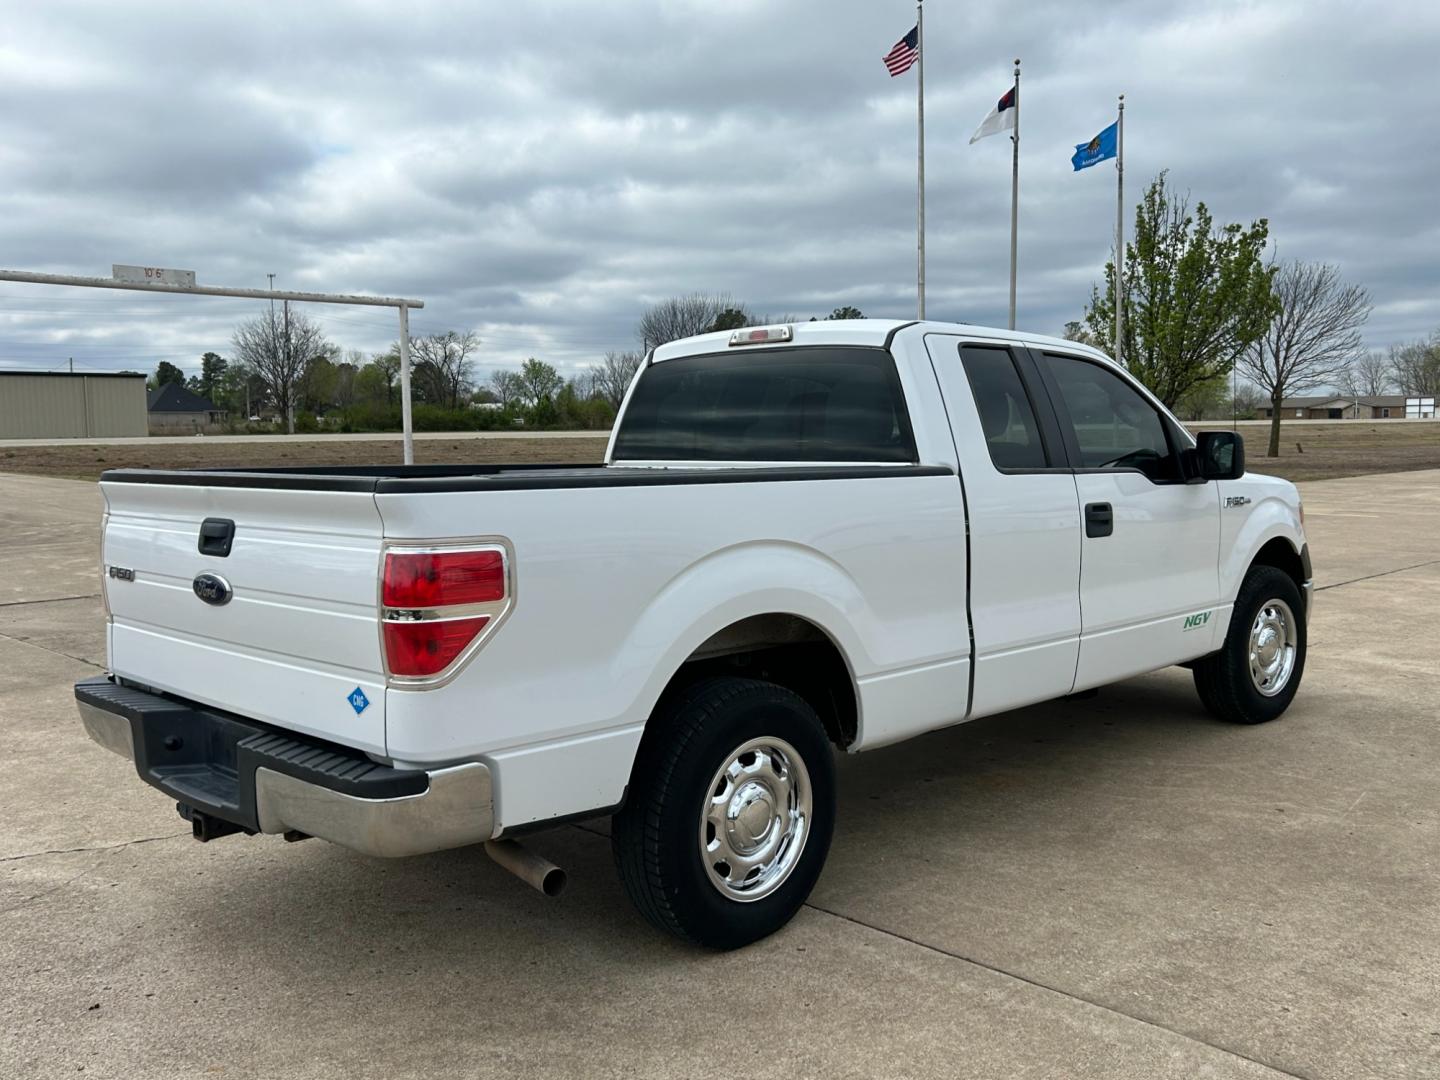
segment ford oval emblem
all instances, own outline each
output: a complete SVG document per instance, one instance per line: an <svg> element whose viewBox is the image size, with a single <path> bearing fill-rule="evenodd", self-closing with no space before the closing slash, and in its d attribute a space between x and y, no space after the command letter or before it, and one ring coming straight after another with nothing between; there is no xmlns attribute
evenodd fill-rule
<svg viewBox="0 0 1440 1080"><path fill-rule="evenodd" d="M231 587L227 581L218 575L206 572L195 577L192 584L193 591L200 600L215 606L220 606L229 602L233 594Z"/></svg>

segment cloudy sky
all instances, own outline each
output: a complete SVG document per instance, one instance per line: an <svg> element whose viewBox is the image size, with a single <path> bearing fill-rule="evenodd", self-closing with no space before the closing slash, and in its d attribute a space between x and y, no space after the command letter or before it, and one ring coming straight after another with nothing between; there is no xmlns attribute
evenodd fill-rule
<svg viewBox="0 0 1440 1080"><path fill-rule="evenodd" d="M889 79L880 58L914 23L914 5L890 0L779 0L474 3L31 4L8 0L0 33L0 267L106 276L113 261L190 268L207 284L302 289L421 297L412 330L478 329L487 367L539 356L570 370L634 343L635 320L649 301L693 290L729 292L759 312L817 315L850 303L877 317L914 314L915 74ZM1374 294L1371 345L1418 337L1440 327L1440 4L1412 2L1081 0L998 5L933 0L925 6L930 317L1004 325L1008 274L1009 140L966 141L1010 80L1010 59L1024 60L1019 324L1052 333L1080 314L1110 247L1116 175L1108 165L1072 175L1069 154L1113 118L1117 92L1126 92L1127 202L1162 168L1225 222L1268 217L1280 256L1331 261ZM150 370L164 358L194 373L203 350L227 351L232 327L256 302L0 284L0 367ZM340 346L376 351L395 338L394 314L381 308L310 308Z"/></svg>

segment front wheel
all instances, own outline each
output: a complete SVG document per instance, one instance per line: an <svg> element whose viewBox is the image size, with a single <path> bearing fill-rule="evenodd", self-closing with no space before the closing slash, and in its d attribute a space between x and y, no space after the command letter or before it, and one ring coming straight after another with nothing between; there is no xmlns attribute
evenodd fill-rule
<svg viewBox="0 0 1440 1080"><path fill-rule="evenodd" d="M634 766L626 806L612 819L612 850L624 885L635 905L652 924L687 941L718 949L737 948L769 935L789 921L810 893L822 869L832 835L835 813L834 754L819 718L807 702L783 687L751 679L723 677L702 680L678 694L653 716Z"/></svg>
<svg viewBox="0 0 1440 1080"><path fill-rule="evenodd" d="M1276 719L1287 709L1298 689L1304 669L1307 643L1304 600L1291 576L1271 566L1252 566L1240 588L1225 641L1219 651L1196 662L1192 671L1196 687L1204 706L1218 718L1237 723L1254 724Z"/></svg>

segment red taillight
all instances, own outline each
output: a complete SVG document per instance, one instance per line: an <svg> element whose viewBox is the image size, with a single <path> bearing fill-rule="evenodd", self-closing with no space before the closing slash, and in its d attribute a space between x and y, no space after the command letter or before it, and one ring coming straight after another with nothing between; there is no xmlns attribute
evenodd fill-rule
<svg viewBox="0 0 1440 1080"><path fill-rule="evenodd" d="M384 623L384 640L388 666L393 675L419 677L434 675L449 666L485 627L490 620L489 615L443 621L389 622Z"/></svg>
<svg viewBox="0 0 1440 1080"><path fill-rule="evenodd" d="M383 642L388 674L402 678L425 679L442 673L458 661L490 626L507 612L510 598L505 551L498 546L469 550L388 551L385 556L381 589Z"/></svg>
<svg viewBox="0 0 1440 1080"><path fill-rule="evenodd" d="M504 559L502 551L490 550L422 553L388 553L386 557L381 603L386 607L413 609L496 602L504 600L506 589Z"/></svg>

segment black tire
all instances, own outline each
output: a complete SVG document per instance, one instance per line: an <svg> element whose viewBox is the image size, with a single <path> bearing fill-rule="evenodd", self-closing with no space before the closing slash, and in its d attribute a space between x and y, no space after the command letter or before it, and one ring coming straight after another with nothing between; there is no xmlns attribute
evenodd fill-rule
<svg viewBox="0 0 1440 1080"><path fill-rule="evenodd" d="M697 682L665 701L650 720L635 763L625 806L612 818L612 851L626 891L643 916L653 925L686 941L716 949L735 949L763 938L786 924L807 898L822 871L833 832L835 813L835 773L833 750L818 716L806 701L785 688L753 679L718 677ZM796 855L771 891L755 899L733 900L712 879L699 845L704 811L716 773L751 739L776 739L798 754L808 779L810 811Z"/></svg>
<svg viewBox="0 0 1440 1080"><path fill-rule="evenodd" d="M1287 709L1298 690L1304 671L1307 642L1305 603L1300 590L1292 578L1281 570L1264 565L1251 567L1240 587L1225 640L1220 650L1196 662L1192 668L1195 685L1203 705L1217 718L1238 724L1258 724L1276 719ZM1250 664L1250 638L1252 629L1263 608L1277 600L1284 602L1293 618L1295 635L1293 668L1283 686L1273 694L1262 693L1252 678Z"/></svg>

